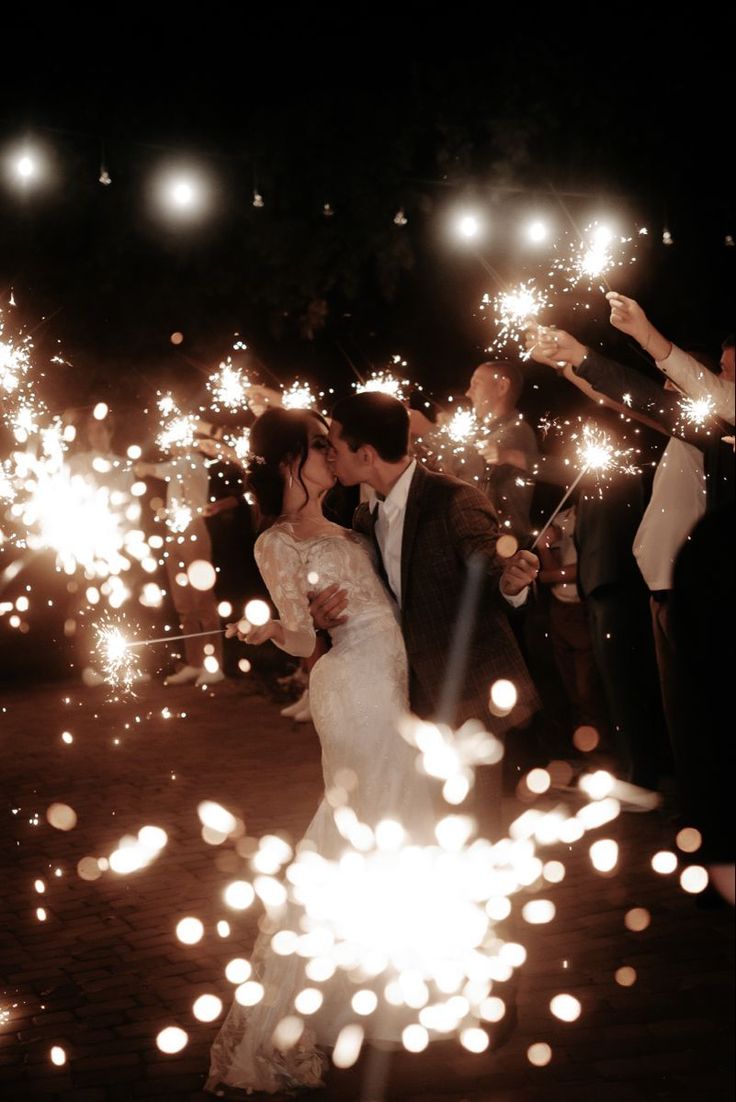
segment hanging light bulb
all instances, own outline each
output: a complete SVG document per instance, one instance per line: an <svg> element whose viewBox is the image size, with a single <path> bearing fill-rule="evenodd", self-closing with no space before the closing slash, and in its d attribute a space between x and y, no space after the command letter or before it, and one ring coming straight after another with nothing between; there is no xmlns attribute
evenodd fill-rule
<svg viewBox="0 0 736 1102"><path fill-rule="evenodd" d="M399 226L403 226L407 224L408 220L405 213L403 206L396 213L393 220L395 224Z"/></svg>
<svg viewBox="0 0 736 1102"><path fill-rule="evenodd" d="M667 246L671 246L674 242L671 232L667 229L663 230L662 240L663 244Z"/></svg>
<svg viewBox="0 0 736 1102"><path fill-rule="evenodd" d="M108 186L113 182L106 167L102 164L99 179L99 183L104 186Z"/></svg>
<svg viewBox="0 0 736 1102"><path fill-rule="evenodd" d="M733 234L726 234L724 240L724 245L727 247L734 247L736 244Z"/></svg>
<svg viewBox="0 0 736 1102"><path fill-rule="evenodd" d="M263 196L262 196L256 187L253 192L253 199L252 204L254 208L262 208L265 206Z"/></svg>
<svg viewBox="0 0 736 1102"><path fill-rule="evenodd" d="M324 216L328 218L334 216L334 211L330 203L327 202L323 204L322 212Z"/></svg>

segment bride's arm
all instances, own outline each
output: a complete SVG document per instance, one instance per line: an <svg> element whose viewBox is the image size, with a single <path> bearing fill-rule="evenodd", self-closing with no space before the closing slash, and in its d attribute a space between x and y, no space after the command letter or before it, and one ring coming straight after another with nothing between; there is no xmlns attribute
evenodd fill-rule
<svg viewBox="0 0 736 1102"><path fill-rule="evenodd" d="M296 548L280 532L268 530L256 542L254 553L259 570L279 614L279 621L271 621L272 628L267 637L287 653L299 657L309 657L315 649L316 635L309 611L308 586L304 565ZM266 641L253 636L253 643Z"/></svg>

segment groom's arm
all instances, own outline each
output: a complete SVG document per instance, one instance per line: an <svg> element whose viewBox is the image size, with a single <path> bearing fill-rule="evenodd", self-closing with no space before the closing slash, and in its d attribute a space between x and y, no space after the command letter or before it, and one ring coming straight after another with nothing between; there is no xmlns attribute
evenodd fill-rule
<svg viewBox="0 0 736 1102"><path fill-rule="evenodd" d="M473 554L480 554L486 559L488 575L507 603L514 607L524 604L528 594L528 588L538 574L539 561L536 555L527 551L518 551L510 558L501 561L497 553L498 521L491 505L480 492L471 487L456 488L450 501L449 518L449 531L457 554L466 562Z"/></svg>

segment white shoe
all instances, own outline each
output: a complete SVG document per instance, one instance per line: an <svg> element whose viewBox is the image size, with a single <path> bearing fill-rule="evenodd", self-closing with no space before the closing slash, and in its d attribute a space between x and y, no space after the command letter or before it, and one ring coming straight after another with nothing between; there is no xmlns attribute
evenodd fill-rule
<svg viewBox="0 0 736 1102"><path fill-rule="evenodd" d="M225 675L220 668L216 671L211 673L205 670L202 670L196 680L195 687L204 687L216 684L225 680Z"/></svg>
<svg viewBox="0 0 736 1102"><path fill-rule="evenodd" d="M82 670L81 678L84 685L88 687L97 687L105 683L105 679L98 671L91 667L87 667Z"/></svg>
<svg viewBox="0 0 736 1102"><path fill-rule="evenodd" d="M197 682L198 678L205 672L203 669L185 665L176 673L167 677L164 681L164 686L179 685Z"/></svg>
<svg viewBox="0 0 736 1102"><path fill-rule="evenodd" d="M280 710L280 716L296 718L298 713L309 710L309 691L307 687L303 692L299 699Z"/></svg>

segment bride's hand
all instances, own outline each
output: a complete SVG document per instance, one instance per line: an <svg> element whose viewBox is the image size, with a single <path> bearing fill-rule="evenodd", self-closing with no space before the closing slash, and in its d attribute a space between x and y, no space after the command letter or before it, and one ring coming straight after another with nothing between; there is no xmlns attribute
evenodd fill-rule
<svg viewBox="0 0 736 1102"><path fill-rule="evenodd" d="M315 627L319 630L331 630L347 621L347 617L343 615L347 606L348 601L346 592L335 583L316 594L312 595L309 606L309 610Z"/></svg>
<svg viewBox="0 0 736 1102"><path fill-rule="evenodd" d="M271 619L262 625L254 626L244 619L234 623L227 624L225 631L225 637L230 638L237 636L238 640L254 646L260 645L272 639L282 642L280 621Z"/></svg>

